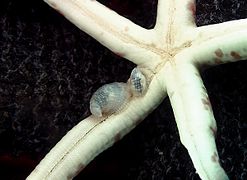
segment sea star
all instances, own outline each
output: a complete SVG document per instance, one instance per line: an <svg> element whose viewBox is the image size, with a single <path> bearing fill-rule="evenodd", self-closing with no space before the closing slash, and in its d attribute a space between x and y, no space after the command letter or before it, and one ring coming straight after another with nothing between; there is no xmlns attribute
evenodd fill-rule
<svg viewBox="0 0 247 180"><path fill-rule="evenodd" d="M30 175L27 179L71 179L83 169L94 157L120 139L138 124L168 96L172 105L182 144L187 148L197 172L201 179L229 179L220 164L215 142L216 124L207 93L200 76L199 69L206 64L210 66L247 59L247 19L226 22L219 24L197 27L195 23L195 0L158 0L156 26L152 29L145 29L137 25L94 0L45 0L49 5L58 11L82 30L86 32L112 51L134 63L143 70L149 83L147 93L141 97L132 98L124 109L112 115L99 118L90 116L82 121L69 132L47 155Z"/></svg>

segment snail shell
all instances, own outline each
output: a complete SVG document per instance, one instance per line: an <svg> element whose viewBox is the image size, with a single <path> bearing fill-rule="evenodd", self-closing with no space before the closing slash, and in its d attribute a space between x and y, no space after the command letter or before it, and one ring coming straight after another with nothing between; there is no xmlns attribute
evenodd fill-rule
<svg viewBox="0 0 247 180"><path fill-rule="evenodd" d="M130 86L131 92L132 92L134 96L140 96L144 94L147 88L146 78L140 70L139 68L134 68L131 73L129 81L130 82Z"/></svg>
<svg viewBox="0 0 247 180"><path fill-rule="evenodd" d="M92 114L98 117L101 117L105 115L110 115L118 111L126 104L129 99L131 95L128 85L125 83L114 82L109 84L104 85L97 90L92 96L90 102L90 110Z"/></svg>
<svg viewBox="0 0 247 180"><path fill-rule="evenodd" d="M135 96L134 97L143 95L146 92L147 86L146 78L139 68L134 68L131 73L130 78L127 83L122 83L116 82L104 85L97 90L93 95L90 100L90 110L93 115L97 117L108 116L118 111L124 107L129 100L131 96Z"/></svg>

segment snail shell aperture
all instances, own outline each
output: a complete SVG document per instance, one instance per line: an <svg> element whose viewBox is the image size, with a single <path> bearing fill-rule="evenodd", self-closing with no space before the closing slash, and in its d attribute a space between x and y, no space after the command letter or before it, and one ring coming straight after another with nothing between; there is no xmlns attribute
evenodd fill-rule
<svg viewBox="0 0 247 180"><path fill-rule="evenodd" d="M140 96L144 94L147 88L146 78L145 77L142 72L141 72L139 68L134 68L131 73L129 83L130 81L130 86L131 92L132 92L134 96Z"/></svg>
<svg viewBox="0 0 247 180"><path fill-rule="evenodd" d="M131 95L128 85L125 83L114 82L114 83L107 84L102 86L95 92L91 98L90 103L90 110L92 114L98 117L101 117L105 115L110 115L120 110L123 105L127 103Z"/></svg>

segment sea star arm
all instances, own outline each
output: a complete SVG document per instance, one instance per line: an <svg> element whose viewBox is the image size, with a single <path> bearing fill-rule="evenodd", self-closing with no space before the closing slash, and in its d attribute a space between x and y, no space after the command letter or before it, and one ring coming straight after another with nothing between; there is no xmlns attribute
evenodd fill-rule
<svg viewBox="0 0 247 180"><path fill-rule="evenodd" d="M103 45L118 55L127 59L137 64L142 64L146 59L142 57L151 58L149 53L145 51L147 44L151 44L156 39L152 39L153 35L153 31L143 28L139 26L127 19L121 16L114 11L94 0L46 0L44 1L59 12L79 28L94 38Z"/></svg>
<svg viewBox="0 0 247 180"><path fill-rule="evenodd" d="M185 33L183 32L186 28L186 30L194 29L196 27L195 20L195 10L196 12L195 0L182 0L184 1L176 0L159 0L158 3L157 8L157 12L156 23L154 29L156 33L156 36L160 37L159 38L159 42L156 44L161 44L161 46L167 45L171 45L175 43L174 40L175 40L180 43L181 35L181 34ZM176 29L173 28L176 26ZM173 38L175 37L176 39Z"/></svg>
<svg viewBox="0 0 247 180"><path fill-rule="evenodd" d="M207 93L199 74L198 70L194 65L189 63L185 63L181 64L181 60L177 65L175 60L175 63L168 63L166 70L165 82L167 86L167 92L170 99L172 105L182 144L186 147L192 160L196 170L199 175L201 179L213 180L214 179L226 180L228 178L224 171L220 165L217 151L215 142L216 124Z"/></svg>
<svg viewBox="0 0 247 180"><path fill-rule="evenodd" d="M215 38L229 34L239 31L246 30L247 28L247 19L240 19L238 20L233 20L217 24L202 26L195 29L196 32L191 32L194 33L198 33L199 37L197 40L197 41L202 42Z"/></svg>
<svg viewBox="0 0 247 180"><path fill-rule="evenodd" d="M194 63L198 64L199 65L216 65L231 62L235 62L241 60L246 60L247 58L247 30L239 30L239 31L213 38L213 39L204 42L199 45L197 45L190 49L187 50L193 55L194 59Z"/></svg>
<svg viewBox="0 0 247 180"><path fill-rule="evenodd" d="M160 81L158 78L163 76L159 75L153 77L149 86L149 89L143 97L134 98L128 103L124 109L108 117L97 118L92 115L82 121L67 133L45 157L27 178L31 180L41 180L45 179L56 180L71 179L75 176L96 156L120 139L134 128L154 109L159 105L166 96L166 91L161 86Z"/></svg>
<svg viewBox="0 0 247 180"><path fill-rule="evenodd" d="M238 61L247 59L247 19L243 19L239 20L231 21L213 25L209 25L195 28L185 32L183 35L184 39L188 38L188 41L191 41L192 46L186 50L186 51L194 56L193 60L195 64L202 65L217 65L225 63Z"/></svg>

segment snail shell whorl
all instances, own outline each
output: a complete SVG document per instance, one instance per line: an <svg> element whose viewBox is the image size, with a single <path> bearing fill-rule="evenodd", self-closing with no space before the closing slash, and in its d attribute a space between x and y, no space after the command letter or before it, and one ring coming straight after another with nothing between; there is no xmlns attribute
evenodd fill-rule
<svg viewBox="0 0 247 180"><path fill-rule="evenodd" d="M98 117L101 117L105 115L110 115L116 112L122 108L123 106L129 99L131 95L129 89L128 85L125 83L114 82L109 84L104 85L97 90L92 96L90 100L90 110L92 114Z"/></svg>
<svg viewBox="0 0 247 180"><path fill-rule="evenodd" d="M131 73L130 78L130 86L131 92L132 92L134 96L140 96L144 94L147 88L146 78L145 77L142 72L141 72L139 68L134 68Z"/></svg>

